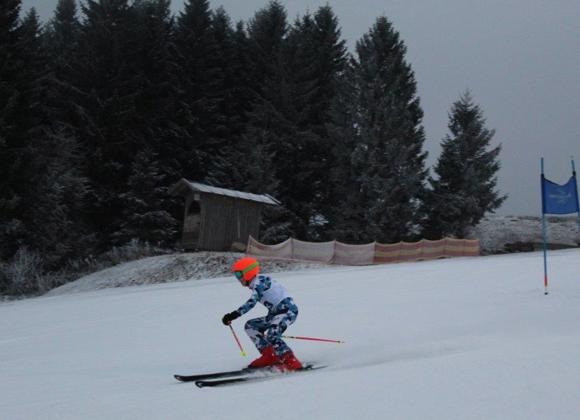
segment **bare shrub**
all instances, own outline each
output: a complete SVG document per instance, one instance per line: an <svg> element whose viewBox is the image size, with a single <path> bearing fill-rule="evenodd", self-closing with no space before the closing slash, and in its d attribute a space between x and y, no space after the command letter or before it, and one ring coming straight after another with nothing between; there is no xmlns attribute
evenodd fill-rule
<svg viewBox="0 0 580 420"><path fill-rule="evenodd" d="M124 245L115 247L104 253L96 256L92 255L78 260L70 261L66 268L62 274L66 271L66 277L76 274L77 277L81 275L98 271L126 262L132 261L152 256L168 253L168 250L153 246L148 243L134 239Z"/></svg>
<svg viewBox="0 0 580 420"><path fill-rule="evenodd" d="M8 298L21 297L42 294L54 288L78 279L84 275L102 270L122 263L169 252L138 240L133 240L125 245L113 248L107 252L97 256L92 255L84 258L70 261L58 271L45 271L45 260L41 254L22 247L10 262L0 262L0 294Z"/></svg>
<svg viewBox="0 0 580 420"><path fill-rule="evenodd" d="M4 263L5 262L0 261L0 296L7 293L8 291L9 286L10 282L8 276L8 264Z"/></svg>
<svg viewBox="0 0 580 420"><path fill-rule="evenodd" d="M35 252L31 251L28 248L24 247L19 249L11 261L5 265L4 272L8 282L7 293L11 295L26 295L35 293L39 290L39 286L42 282L43 270L43 259L41 255Z"/></svg>
<svg viewBox="0 0 580 420"><path fill-rule="evenodd" d="M151 256L158 255L163 252L162 250L153 246L146 242L142 242L137 239L133 239L128 243L122 246L114 247L102 256L103 261L112 265L116 265L124 262L131 261Z"/></svg>

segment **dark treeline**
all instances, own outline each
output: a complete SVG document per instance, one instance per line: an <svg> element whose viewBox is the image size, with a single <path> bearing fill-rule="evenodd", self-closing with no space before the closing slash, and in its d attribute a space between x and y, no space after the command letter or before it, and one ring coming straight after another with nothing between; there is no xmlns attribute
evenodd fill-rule
<svg viewBox="0 0 580 420"><path fill-rule="evenodd" d="M232 22L224 9L211 10L208 0L187 0L181 13L172 15L169 0L60 0L51 20L42 26L34 10L23 15L20 0L0 1L0 258L5 269L0 271L0 293L13 290L8 268L24 252L40 259L43 272L55 272L72 262L136 240L169 248L177 242L183 203L167 194L167 188L182 177L222 187L273 195L285 205L265 214L262 241L277 242L290 236L306 240L338 239L349 243L384 242L466 235L467 229L503 202L496 189L499 147L489 150L494 131L486 129L482 113L467 91L451 108L449 130L432 179L425 165L423 116L413 71L405 56L407 48L390 21L381 16L356 45L355 55L350 55L341 36L338 18L329 5L290 21L282 4L273 0L246 22Z"/></svg>

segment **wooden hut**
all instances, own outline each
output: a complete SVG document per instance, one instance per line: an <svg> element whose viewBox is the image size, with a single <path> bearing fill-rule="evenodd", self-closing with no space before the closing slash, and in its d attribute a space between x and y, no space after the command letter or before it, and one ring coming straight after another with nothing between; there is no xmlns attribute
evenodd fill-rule
<svg viewBox="0 0 580 420"><path fill-rule="evenodd" d="M261 195L220 188L182 179L170 188L169 193L176 196L183 196L185 200L185 209L182 240L182 245L185 249L194 250L229 251L235 243L246 245L250 234L255 238L259 238L259 229L262 207L266 205L280 205L279 201L268 195Z"/></svg>

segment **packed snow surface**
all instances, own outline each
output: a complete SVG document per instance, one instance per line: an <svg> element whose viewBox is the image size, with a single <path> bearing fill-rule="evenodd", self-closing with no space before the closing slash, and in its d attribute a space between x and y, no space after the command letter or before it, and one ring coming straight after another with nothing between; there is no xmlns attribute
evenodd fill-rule
<svg viewBox="0 0 580 420"><path fill-rule="evenodd" d="M249 384L214 389L176 382L171 375L235 369L248 363L257 353L242 330L245 319L266 313L260 306L233 324L250 357L242 358L229 329L220 323L221 316L241 305L250 294L230 277L79 292L0 304L0 417L4 419L440 419L579 419L580 403L580 249L550 252L550 295L544 296L542 253L533 253L454 259L369 267L335 267L274 274L293 293L301 314L287 334L346 340L345 345L288 340L300 359L328 365L325 369Z"/></svg>

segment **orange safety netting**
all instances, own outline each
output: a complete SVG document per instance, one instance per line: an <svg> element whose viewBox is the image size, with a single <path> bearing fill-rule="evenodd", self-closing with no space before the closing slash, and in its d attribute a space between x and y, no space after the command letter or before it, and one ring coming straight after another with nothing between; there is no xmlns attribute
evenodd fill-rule
<svg viewBox="0 0 580 420"><path fill-rule="evenodd" d="M318 243L301 241L291 238L281 243L274 245L266 245L259 242L250 236L246 252L250 255L265 257L311 261L331 264L348 265L366 265L401 262L433 259L466 256L478 256L480 252L479 240L471 240L446 238L437 241L423 240L414 243L402 242L394 244L382 244L375 242L362 245L351 245L333 241Z"/></svg>

